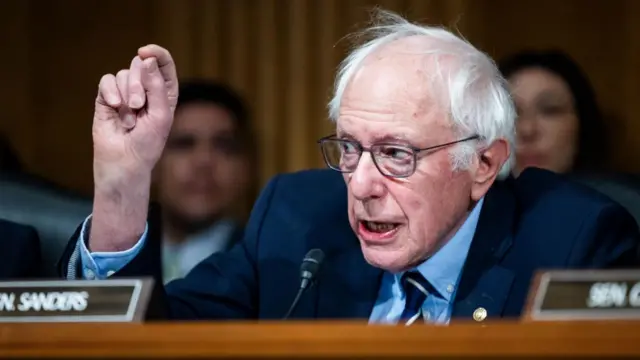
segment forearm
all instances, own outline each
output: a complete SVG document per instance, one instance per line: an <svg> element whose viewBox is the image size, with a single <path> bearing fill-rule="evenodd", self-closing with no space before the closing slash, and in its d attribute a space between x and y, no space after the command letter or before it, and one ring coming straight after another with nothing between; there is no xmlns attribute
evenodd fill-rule
<svg viewBox="0 0 640 360"><path fill-rule="evenodd" d="M137 243L145 231L148 213L151 180L149 175L134 179L130 179L125 186L102 185L96 184L89 241L89 249L93 252L115 252L127 250Z"/></svg>

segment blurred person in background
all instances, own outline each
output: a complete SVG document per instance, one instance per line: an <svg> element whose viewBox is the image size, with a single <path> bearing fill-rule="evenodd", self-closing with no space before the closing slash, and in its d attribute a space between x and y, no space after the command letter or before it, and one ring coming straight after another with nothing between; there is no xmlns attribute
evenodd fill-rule
<svg viewBox="0 0 640 360"><path fill-rule="evenodd" d="M162 215L163 241L163 268L164 282L183 277L198 263L213 253L227 250L242 237L243 226L237 217L233 216L244 197L253 197L250 191L255 179L254 143L250 128L248 110L240 96L227 86L208 81L192 81L182 85L173 125L167 144L156 170L155 178Z"/></svg>
<svg viewBox="0 0 640 360"><path fill-rule="evenodd" d="M587 76L575 61L563 52L555 50L546 51L526 51L515 54L499 63L501 71L509 83L518 114L516 125L516 165L512 172L517 177L526 167L536 167L570 175L572 179L587 185L605 194L625 207L640 225L640 183L637 177L629 174L612 173L608 171L610 145L603 113L597 103L595 92Z"/></svg>
<svg viewBox="0 0 640 360"><path fill-rule="evenodd" d="M518 118L516 125L516 165L513 172L517 177L526 167L537 167L560 173L587 173L600 172L607 165L609 148L607 135L602 113L597 103L595 93L586 75L575 61L563 52L551 50L549 51L526 51L515 54L503 60L499 65L501 72L508 81L517 108Z"/></svg>

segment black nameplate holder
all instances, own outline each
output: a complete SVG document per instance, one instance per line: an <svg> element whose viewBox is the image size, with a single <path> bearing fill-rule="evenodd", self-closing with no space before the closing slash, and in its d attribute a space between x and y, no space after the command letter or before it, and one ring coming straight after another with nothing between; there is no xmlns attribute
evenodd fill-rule
<svg viewBox="0 0 640 360"><path fill-rule="evenodd" d="M10 281L0 282L0 322L143 322L154 281L152 278L138 279L122 279L92 280L18 281Z"/></svg>
<svg viewBox="0 0 640 360"><path fill-rule="evenodd" d="M528 307L525 311L525 319L535 321L606 320L640 320L640 270L567 270L543 272L536 277L530 294Z"/></svg>

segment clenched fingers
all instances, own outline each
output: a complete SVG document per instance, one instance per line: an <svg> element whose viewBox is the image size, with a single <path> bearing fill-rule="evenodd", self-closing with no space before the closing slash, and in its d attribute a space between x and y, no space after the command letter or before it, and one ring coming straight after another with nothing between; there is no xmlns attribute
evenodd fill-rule
<svg viewBox="0 0 640 360"><path fill-rule="evenodd" d="M99 104L116 110L122 105L122 101L119 90L117 85L116 78L113 74L105 74L101 79L99 83L99 87L98 94L96 101Z"/></svg>
<svg viewBox="0 0 640 360"><path fill-rule="evenodd" d="M118 90L120 95L123 100L124 104L126 104L129 102L128 91L128 84L129 70L127 69L123 69L118 72L115 77L116 77L116 82Z"/></svg>
<svg viewBox="0 0 640 360"><path fill-rule="evenodd" d="M129 82L130 70L123 69L119 71L116 75L116 81L117 85L120 95L123 100L123 104L119 107L118 112L121 123L122 126L127 129L130 129L134 127L136 123L136 116L134 112L127 103L130 103L129 96Z"/></svg>
<svg viewBox="0 0 640 360"><path fill-rule="evenodd" d="M168 97L170 108L174 110L177 102L179 90L178 80L176 68L174 61L169 51L157 45L151 44L140 48L138 51L139 57L143 60L151 58L155 58L157 62L157 66L164 81Z"/></svg>
<svg viewBox="0 0 640 360"><path fill-rule="evenodd" d="M142 82L142 78L144 67L142 63L142 59L138 56L133 58L130 66L127 87L128 98L126 100L127 104L131 109L138 110L142 108L145 104L145 91Z"/></svg>
<svg viewBox="0 0 640 360"><path fill-rule="evenodd" d="M142 76L142 81L146 91L147 107L148 114L155 118L171 118L170 102L168 97L164 79L159 69L156 58L148 58L143 61L145 70Z"/></svg>

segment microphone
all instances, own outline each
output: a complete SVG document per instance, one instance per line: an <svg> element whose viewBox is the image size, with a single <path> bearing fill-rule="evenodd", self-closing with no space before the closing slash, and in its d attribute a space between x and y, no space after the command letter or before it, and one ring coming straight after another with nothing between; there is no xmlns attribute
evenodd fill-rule
<svg viewBox="0 0 640 360"><path fill-rule="evenodd" d="M283 319L284 320L288 319L297 306L300 299L305 290L311 285L313 285L316 276L324 259L324 252L319 249L312 249L304 256L300 269L300 279L301 277L300 287L295 298Z"/></svg>

